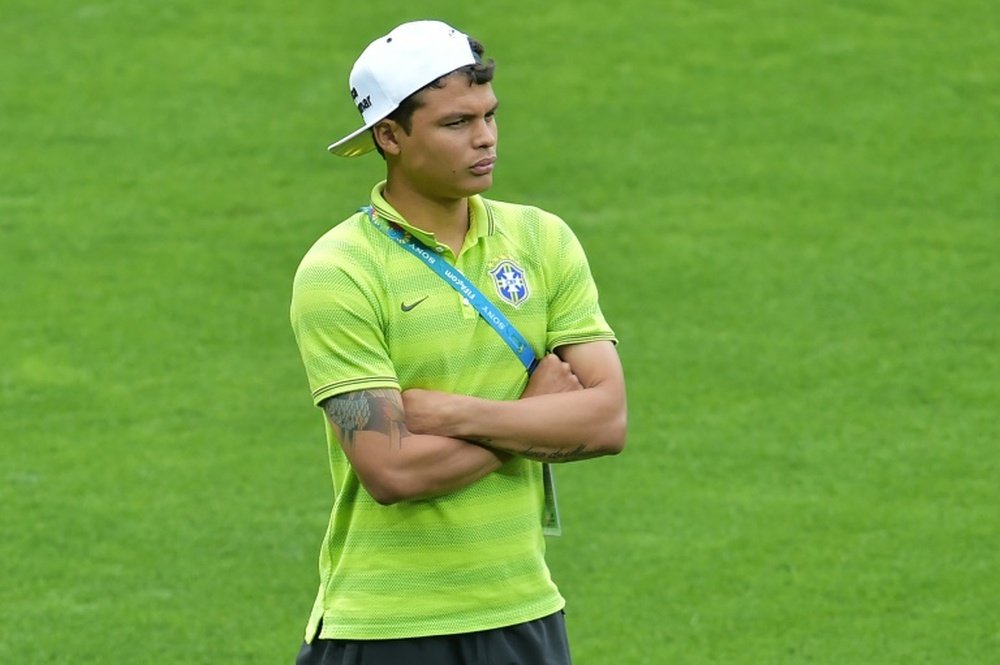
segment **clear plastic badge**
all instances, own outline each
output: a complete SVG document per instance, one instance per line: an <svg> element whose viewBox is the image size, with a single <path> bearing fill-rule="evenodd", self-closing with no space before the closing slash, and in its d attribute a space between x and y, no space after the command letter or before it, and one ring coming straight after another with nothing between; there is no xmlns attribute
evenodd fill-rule
<svg viewBox="0 0 1000 665"><path fill-rule="evenodd" d="M549 464L543 462L542 469L544 496L544 506L542 519L543 533L548 536L560 536L562 533L561 522L559 513L554 474Z"/></svg>

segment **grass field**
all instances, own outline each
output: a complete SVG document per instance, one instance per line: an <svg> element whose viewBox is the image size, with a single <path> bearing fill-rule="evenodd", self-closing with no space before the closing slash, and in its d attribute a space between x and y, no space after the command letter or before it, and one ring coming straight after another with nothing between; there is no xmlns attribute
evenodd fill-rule
<svg viewBox="0 0 1000 665"><path fill-rule="evenodd" d="M1000 265L1000 8L988 0L717 1L511 2L492 5L230 1L92 2L0 0L0 604L0 663L291 663L317 583L316 557L330 501L323 437L286 319L291 275L310 242L359 205L383 169L377 157L351 163L326 155L324 146L357 122L345 95L347 69L368 40L406 18L441 17L480 37L498 62L501 143L494 198L534 203L563 215L587 247L629 378L630 439L624 455L559 469L565 536L550 541L549 562L564 593L577 664L987 664L1000 654Z"/></svg>

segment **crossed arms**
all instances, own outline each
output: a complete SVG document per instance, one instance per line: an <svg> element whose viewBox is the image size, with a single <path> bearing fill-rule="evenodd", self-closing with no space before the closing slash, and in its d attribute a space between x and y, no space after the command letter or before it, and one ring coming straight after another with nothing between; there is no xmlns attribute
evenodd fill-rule
<svg viewBox="0 0 1000 665"><path fill-rule="evenodd" d="M385 504L444 495L466 486L499 469L512 455L548 462L568 462L621 452L625 444L626 410L624 377L617 354L611 342L593 342L561 347L541 361L519 400L498 401L418 389L401 392L391 389L364 390L330 397L321 404L362 484L379 503Z"/></svg>

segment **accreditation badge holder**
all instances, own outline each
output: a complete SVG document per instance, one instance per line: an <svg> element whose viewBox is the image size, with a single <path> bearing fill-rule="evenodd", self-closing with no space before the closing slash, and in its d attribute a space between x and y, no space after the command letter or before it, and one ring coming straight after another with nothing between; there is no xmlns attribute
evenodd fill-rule
<svg viewBox="0 0 1000 665"><path fill-rule="evenodd" d="M542 526L544 535L551 536L558 536L562 535L561 522L558 507L554 474L549 464L543 463L542 467L544 498L544 502Z"/></svg>

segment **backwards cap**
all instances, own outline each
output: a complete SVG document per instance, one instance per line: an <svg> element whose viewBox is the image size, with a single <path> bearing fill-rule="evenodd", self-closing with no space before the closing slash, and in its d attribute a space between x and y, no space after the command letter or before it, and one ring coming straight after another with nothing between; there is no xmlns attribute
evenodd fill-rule
<svg viewBox="0 0 1000 665"><path fill-rule="evenodd" d="M404 23L370 44L356 60L349 77L351 96L362 116L364 126L329 146L329 151L340 156L353 157L367 153L375 148L369 129L396 109L403 100L430 83L464 66L475 64L476 59L466 35L442 22L426 20Z"/></svg>

